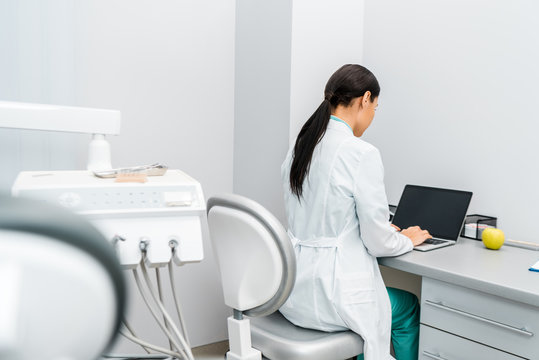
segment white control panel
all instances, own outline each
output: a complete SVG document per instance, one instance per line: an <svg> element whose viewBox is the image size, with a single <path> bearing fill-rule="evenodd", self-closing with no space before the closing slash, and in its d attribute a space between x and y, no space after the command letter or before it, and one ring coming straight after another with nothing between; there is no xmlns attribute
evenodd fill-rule
<svg viewBox="0 0 539 360"><path fill-rule="evenodd" d="M89 171L21 172L17 178L12 189L13 196L34 198L65 207L85 217L97 227L116 248L121 264L128 268L134 268L141 262L143 250L147 265L151 267L164 266L172 259L178 265L189 262L197 262L203 260L202 233L202 225L206 215L205 202L200 184L195 180L179 170L168 170L164 176L148 177L147 183L117 183L112 179L97 178Z"/></svg>
<svg viewBox="0 0 539 360"><path fill-rule="evenodd" d="M205 209L205 203L199 183L179 170L170 170L163 176L148 177L148 183L118 183L113 179L104 179L95 177L91 172L85 171L24 172L19 173L12 189L13 195L40 199L50 203L61 205L79 213L88 213L106 211L118 211L131 210L183 208L196 210Z"/></svg>

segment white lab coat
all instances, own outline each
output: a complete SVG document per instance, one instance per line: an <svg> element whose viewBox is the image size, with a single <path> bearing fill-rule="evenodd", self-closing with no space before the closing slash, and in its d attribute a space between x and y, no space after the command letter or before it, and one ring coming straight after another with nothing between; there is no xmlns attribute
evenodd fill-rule
<svg viewBox="0 0 539 360"><path fill-rule="evenodd" d="M388 205L383 178L383 166L379 152L374 146L354 136L350 128L346 124L330 119L326 133L314 151L309 173L303 185L303 196L300 202L290 191L289 174L293 149L289 151L282 167L282 176L285 193L285 201L290 237L294 246L297 263L297 276L294 288L289 298L280 310L287 319L298 326L326 331L352 330L364 338L364 352L366 360L394 359L390 354L391 305L377 262L377 257L399 255L412 250L413 246L409 238L399 233L390 226Z"/></svg>

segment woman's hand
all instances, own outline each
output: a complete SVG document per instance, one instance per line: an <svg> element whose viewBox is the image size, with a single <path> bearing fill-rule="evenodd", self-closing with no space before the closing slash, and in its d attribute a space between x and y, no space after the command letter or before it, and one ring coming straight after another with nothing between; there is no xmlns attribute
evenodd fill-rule
<svg viewBox="0 0 539 360"><path fill-rule="evenodd" d="M411 239L412 242L414 246L415 246L422 244L426 239L433 238L427 230L423 230L418 226L413 226L401 231L401 233Z"/></svg>

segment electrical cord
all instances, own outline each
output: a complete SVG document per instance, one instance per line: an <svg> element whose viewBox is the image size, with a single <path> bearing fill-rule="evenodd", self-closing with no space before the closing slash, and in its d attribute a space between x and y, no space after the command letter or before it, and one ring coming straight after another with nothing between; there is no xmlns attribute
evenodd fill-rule
<svg viewBox="0 0 539 360"><path fill-rule="evenodd" d="M147 295L143 288L142 283L139 277L136 269L133 269L133 274L139 290L141 294L143 299L150 311L156 321L163 331L167 336L170 341L172 341L173 345L176 349L182 356L179 358L186 358L193 360L192 357L188 358L187 354L185 353L176 341L174 337L168 330L164 324L159 317L159 316L153 306L151 305ZM144 265L144 260L142 260L140 264L141 264L141 268L146 269ZM152 293L151 288L149 289L153 298L153 293Z"/></svg>
<svg viewBox="0 0 539 360"><path fill-rule="evenodd" d="M122 322L125 328L135 337L137 337L137 336L133 329L130 325L125 318L124 318ZM149 354L150 354L150 352L146 347L142 346L143 349Z"/></svg>
<svg viewBox="0 0 539 360"><path fill-rule="evenodd" d="M156 268L155 270L156 276L156 280L158 289L158 293L160 301L163 303L164 303L162 290L162 286L159 268ZM166 318L166 317L163 316L164 322L165 325L168 330L171 331L170 327ZM173 345L169 338L169 346L172 351L173 349Z"/></svg>
<svg viewBox="0 0 539 360"><path fill-rule="evenodd" d="M173 264L171 260L168 264L169 276L170 283L171 285L174 302L177 313L179 320L181 326L182 332L189 347L191 347L190 341L188 337L188 333L187 333L179 301L178 300L177 293L175 285L173 270ZM172 250L173 254L175 250L175 246Z"/></svg>
<svg viewBox="0 0 539 360"><path fill-rule="evenodd" d="M171 326L173 331L187 353L189 360L194 360L190 347L187 344L185 340L174 323L172 319L166 310L164 306L159 300L156 295L148 275L148 273L143 259L140 263L144 278L146 281L146 285L154 301L158 306L162 313L169 322Z"/></svg>

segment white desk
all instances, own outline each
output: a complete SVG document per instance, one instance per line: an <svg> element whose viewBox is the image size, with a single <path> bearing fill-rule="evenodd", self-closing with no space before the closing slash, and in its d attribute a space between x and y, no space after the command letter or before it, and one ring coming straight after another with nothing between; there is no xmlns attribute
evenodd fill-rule
<svg viewBox="0 0 539 360"><path fill-rule="evenodd" d="M425 360L486 359L490 360L505 359L539 359L539 273L531 272L527 269L539 259L539 251L529 250L506 246L497 251L487 250L480 241L460 239L457 245L426 252L413 251L400 257L378 259L381 265L422 276L421 322L419 359Z"/></svg>

